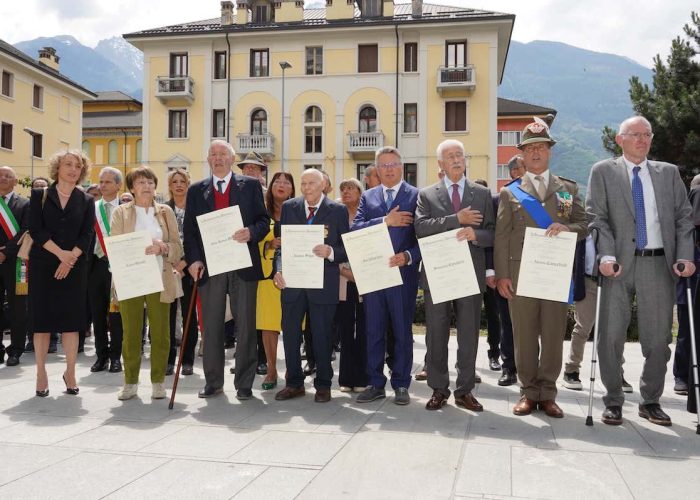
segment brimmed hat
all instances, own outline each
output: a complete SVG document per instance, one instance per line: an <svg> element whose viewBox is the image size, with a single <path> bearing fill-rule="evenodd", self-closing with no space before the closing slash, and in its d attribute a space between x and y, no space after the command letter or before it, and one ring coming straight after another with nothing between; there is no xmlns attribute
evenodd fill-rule
<svg viewBox="0 0 700 500"><path fill-rule="evenodd" d="M254 151L250 151L242 161L237 164L238 167L242 169L245 164L251 164L260 166L263 170L267 170L267 166L262 156Z"/></svg>
<svg viewBox="0 0 700 500"><path fill-rule="evenodd" d="M549 128L545 121L537 117L533 117L534 121L526 126L522 132L521 141L517 146L518 149L523 149L523 146L534 143L545 142L549 143L551 147L556 144L556 141L551 138Z"/></svg>

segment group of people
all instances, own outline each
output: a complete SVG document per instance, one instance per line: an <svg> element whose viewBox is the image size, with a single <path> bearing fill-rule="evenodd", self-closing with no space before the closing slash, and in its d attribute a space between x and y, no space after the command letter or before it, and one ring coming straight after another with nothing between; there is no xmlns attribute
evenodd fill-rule
<svg viewBox="0 0 700 500"><path fill-rule="evenodd" d="M490 341L490 367L504 370L498 385L521 384L521 397L512 410L518 416L541 410L554 419L564 416L556 401L569 303L518 295L518 280L526 228L541 228L548 237L572 231L580 242L575 272L584 280L571 288L579 327L564 373L564 386L580 390L579 369L590 326L592 278L603 275L598 348L605 407L602 422L620 425L626 384L622 370L624 345L633 303L636 299L644 366L641 374L639 416L659 425L672 424L659 405L670 349L675 282L695 274L694 231L690 202L676 166L647 159L653 135L649 121L638 115L622 122L616 139L623 156L593 165L584 207L576 183L549 171L551 150L555 142L546 123L537 119L523 130L518 155L510 163L512 181L497 194L467 176L467 155L461 142L447 139L438 146L439 182L420 190L404 181L401 152L393 147L380 147L365 174L366 189L356 178L341 181L338 201L329 198L330 180L313 167L301 173L298 197L293 175L278 171L265 188L266 161L253 152L240 162L241 175L232 170L236 154L229 142L213 140L207 158L212 175L192 184L186 170L175 170L168 175L169 203L156 203L157 176L147 167L132 168L124 180L133 200L122 203L118 197L123 181L121 171L107 166L99 173L99 200L77 188L87 176L89 160L79 151L60 152L50 163L51 186L32 190L30 202L11 191L16 181L10 167L0 167L0 191L6 237L0 252L2 285L12 312L22 309L21 290L28 288L29 316L12 313L13 350L16 330L33 332L37 364L36 396L49 395L45 361L51 332L62 332L67 367L64 376L67 394L78 394L75 366L80 333L92 319L97 357L91 371L121 372L123 359L124 384L117 397L124 401L137 395L146 313L151 346L152 398L166 398L165 375L172 373L176 352L174 333L178 299L183 310L197 287L200 299L200 322L192 321L183 349L183 375L192 375L199 322L202 333L204 384L198 396L206 399L224 392L225 319L229 305L236 327L234 383L237 400L250 400L261 346L268 369L261 388L271 390L277 388L277 349L281 333L287 374L274 399L282 401L305 396L305 376L314 373L315 402L330 401L335 343L341 345L339 383L342 392L357 392L357 404L384 398L388 380L397 405L409 404L413 365L413 321L419 285L424 290L427 352L422 373L433 392L425 409L439 410L453 394L456 405L472 411L484 410L473 394L478 378L475 367L483 297L500 319L500 335ZM468 246L481 293L434 304L420 252L418 239L453 230ZM120 301L112 286L106 238L135 231L149 231L152 243L143 252L157 256L164 291ZM402 284L359 296L342 235L380 224L387 225L394 253L385 265L399 268ZM247 246L252 266L210 276L197 216L236 205L244 226L229 237ZM323 261L323 288L310 289L287 287L282 260L282 227L303 224L323 225L324 242L307 249ZM453 316L457 334L457 381L450 383L447 353ZM18 239L26 229L33 240L28 262L17 258ZM302 368L301 341L311 366Z"/></svg>

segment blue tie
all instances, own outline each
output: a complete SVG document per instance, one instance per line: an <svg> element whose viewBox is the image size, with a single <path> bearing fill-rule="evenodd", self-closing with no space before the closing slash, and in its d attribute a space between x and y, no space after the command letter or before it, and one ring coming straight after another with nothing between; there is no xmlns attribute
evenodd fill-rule
<svg viewBox="0 0 700 500"><path fill-rule="evenodd" d="M636 233L636 248L641 250L645 248L647 244L647 232L643 188L641 180L639 176L640 167L636 165L633 169L632 194L635 211Z"/></svg>
<svg viewBox="0 0 700 500"><path fill-rule="evenodd" d="M394 189L387 189L386 191L387 197L386 201L387 209L388 212L392 205L394 200L393 192L394 194Z"/></svg>

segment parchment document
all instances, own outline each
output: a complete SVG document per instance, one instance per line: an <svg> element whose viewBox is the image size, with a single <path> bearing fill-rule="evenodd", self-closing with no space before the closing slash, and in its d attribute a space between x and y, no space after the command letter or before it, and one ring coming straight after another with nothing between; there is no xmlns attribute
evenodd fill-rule
<svg viewBox="0 0 700 500"><path fill-rule="evenodd" d="M346 233L342 235L344 244L360 296L361 295L403 284L399 267L389 267L389 259L395 254L391 241L388 229L385 222L359 230Z"/></svg>
<svg viewBox="0 0 700 500"><path fill-rule="evenodd" d="M324 226L319 224L301 225L290 224L281 226L282 273L287 287L291 288L322 289L324 276L324 259L315 255L312 250L315 246L323 244L324 238Z"/></svg>
<svg viewBox="0 0 700 500"><path fill-rule="evenodd" d="M145 255L145 249L152 244L152 235L147 231L140 231L104 238L111 270L115 285L116 293L119 301L163 291L164 287L161 274L161 270L155 255Z"/></svg>
<svg viewBox="0 0 700 500"><path fill-rule="evenodd" d="M243 224L239 206L236 205L197 216L197 221L205 253L208 275L212 276L253 266L251 260L247 244L237 242L231 237L236 231L243 228Z"/></svg>

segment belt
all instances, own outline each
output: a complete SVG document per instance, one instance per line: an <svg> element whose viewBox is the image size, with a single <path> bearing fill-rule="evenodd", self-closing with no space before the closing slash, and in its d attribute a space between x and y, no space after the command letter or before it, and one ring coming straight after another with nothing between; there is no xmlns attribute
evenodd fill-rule
<svg viewBox="0 0 700 500"><path fill-rule="evenodd" d="M597 281L597 277L590 274L585 273L584 275L585 277L594 281Z"/></svg>
<svg viewBox="0 0 700 500"><path fill-rule="evenodd" d="M644 250L636 249L635 252L635 256L639 256L643 257L650 256L663 256L665 253L663 248L659 248L655 249L642 249Z"/></svg>

